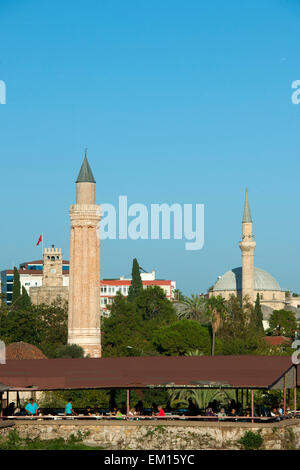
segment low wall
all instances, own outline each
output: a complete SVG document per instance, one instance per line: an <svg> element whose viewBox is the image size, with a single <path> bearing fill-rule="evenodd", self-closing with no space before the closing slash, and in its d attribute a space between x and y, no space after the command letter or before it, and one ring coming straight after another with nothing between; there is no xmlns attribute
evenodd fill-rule
<svg viewBox="0 0 300 470"><path fill-rule="evenodd" d="M239 449L240 447L237 441L249 430L256 432L260 429L264 442L264 448L268 450L277 449L300 449L300 420L291 420L267 424L235 423L212 423L167 421L163 423L159 421L144 422L134 421L123 421L118 423L107 421L98 422L78 421L55 421L51 422L41 421L15 421L15 427L22 438L28 438L50 439L62 437L66 440L72 434L77 435L79 430L84 436L84 444L101 446L107 449L148 450L184 450L207 449ZM5 436L12 428L0 428L0 435Z"/></svg>

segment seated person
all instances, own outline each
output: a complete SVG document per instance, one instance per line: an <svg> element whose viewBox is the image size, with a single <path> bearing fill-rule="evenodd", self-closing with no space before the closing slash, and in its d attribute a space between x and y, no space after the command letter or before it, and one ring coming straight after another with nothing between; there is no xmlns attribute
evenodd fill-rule
<svg viewBox="0 0 300 470"><path fill-rule="evenodd" d="M89 416L93 416L93 415L92 411L90 407L87 407L86 411L86 415Z"/></svg>
<svg viewBox="0 0 300 470"><path fill-rule="evenodd" d="M137 413L135 409L135 407L132 407L129 411L128 415L132 417L137 415Z"/></svg>
<svg viewBox="0 0 300 470"><path fill-rule="evenodd" d="M271 416L274 417L278 417L279 415L279 413L276 407L274 407L271 412Z"/></svg>
<svg viewBox="0 0 300 470"><path fill-rule="evenodd" d="M35 403L33 398L31 398L29 402L26 406L25 409L27 414L31 416L35 416L37 415L37 411L39 408L36 402Z"/></svg>
<svg viewBox="0 0 300 470"><path fill-rule="evenodd" d="M115 415L117 419L122 419L123 418L123 414L122 414L121 410L117 410L116 414Z"/></svg>
<svg viewBox="0 0 300 470"><path fill-rule="evenodd" d="M215 416L215 415L211 407L207 407L206 410L205 415L208 416Z"/></svg>
<svg viewBox="0 0 300 470"><path fill-rule="evenodd" d="M157 408L158 411L156 412L154 412L153 411L152 416L159 416L164 417L165 415L165 413L161 405L158 405Z"/></svg>
<svg viewBox="0 0 300 470"><path fill-rule="evenodd" d="M121 404L121 408L120 410L123 415L127 413L127 407L125 402L122 402Z"/></svg>
<svg viewBox="0 0 300 470"><path fill-rule="evenodd" d="M15 403L13 402L11 402L7 408L6 411L7 416L11 416L14 415L16 409L15 408Z"/></svg>
<svg viewBox="0 0 300 470"><path fill-rule="evenodd" d="M217 415L220 421L225 419L222 418L226 417L226 415L224 407L222 407L220 411Z"/></svg>
<svg viewBox="0 0 300 470"><path fill-rule="evenodd" d="M231 416L235 417L238 416L238 412L237 414L235 407L234 409L233 407L230 413L230 417Z"/></svg>
<svg viewBox="0 0 300 470"><path fill-rule="evenodd" d="M113 409L114 410L110 412L109 415L110 416L116 416L117 412L118 411L116 407Z"/></svg>

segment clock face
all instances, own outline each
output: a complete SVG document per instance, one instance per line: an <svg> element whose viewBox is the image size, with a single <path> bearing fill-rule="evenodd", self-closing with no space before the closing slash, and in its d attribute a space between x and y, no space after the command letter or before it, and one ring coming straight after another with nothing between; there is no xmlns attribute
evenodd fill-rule
<svg viewBox="0 0 300 470"><path fill-rule="evenodd" d="M54 269L51 269L50 273L51 271L51 274L55 274L56 273L56 269L52 268Z"/></svg>

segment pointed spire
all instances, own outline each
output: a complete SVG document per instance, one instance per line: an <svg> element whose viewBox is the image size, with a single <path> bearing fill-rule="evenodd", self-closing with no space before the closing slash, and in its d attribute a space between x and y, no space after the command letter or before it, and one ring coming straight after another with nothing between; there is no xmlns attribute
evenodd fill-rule
<svg viewBox="0 0 300 470"><path fill-rule="evenodd" d="M87 159L87 149L85 149L85 156L79 173L76 183L81 183L85 182L96 183L91 169Z"/></svg>
<svg viewBox="0 0 300 470"><path fill-rule="evenodd" d="M246 187L245 199L244 208L242 223L252 223L252 221L250 207L248 200L248 191Z"/></svg>

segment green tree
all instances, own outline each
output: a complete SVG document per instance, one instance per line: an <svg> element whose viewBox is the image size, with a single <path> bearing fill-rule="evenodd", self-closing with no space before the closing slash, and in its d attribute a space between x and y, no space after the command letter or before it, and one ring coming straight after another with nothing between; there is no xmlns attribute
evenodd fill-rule
<svg viewBox="0 0 300 470"><path fill-rule="evenodd" d="M22 292L21 296L16 302L18 308L26 310L30 310L31 308L31 301L26 289L23 285L22 288Z"/></svg>
<svg viewBox="0 0 300 470"><path fill-rule="evenodd" d="M6 329L5 333L4 338L7 343L23 341L34 345L38 347L40 343L41 339L41 327L38 316L31 310L27 311L19 310L11 310L8 314L6 320Z"/></svg>
<svg viewBox="0 0 300 470"><path fill-rule="evenodd" d="M84 408L88 407L95 408L108 408L109 400L109 392L105 390L61 390L63 391L47 392L43 392L42 398L40 402L40 406L46 408L60 408L64 407L68 400L72 398L74 408Z"/></svg>
<svg viewBox="0 0 300 470"><path fill-rule="evenodd" d="M58 348L67 344L67 334L68 306L67 302L63 302L61 298L59 298L50 305L42 304L36 306L32 305L32 310L36 315L38 319L41 333L40 338L40 343L39 347L48 358L56 357L56 352Z"/></svg>
<svg viewBox="0 0 300 470"><path fill-rule="evenodd" d="M115 298L110 311L110 316L104 319L102 328L103 334L103 356L140 356L155 353L151 343L145 337L144 332L145 328L144 321L140 313L138 313L135 303L130 302L119 293L115 297Z"/></svg>
<svg viewBox="0 0 300 470"><path fill-rule="evenodd" d="M176 289L174 291L174 301L179 302L183 301L185 297L181 291L182 290Z"/></svg>
<svg viewBox="0 0 300 470"><path fill-rule="evenodd" d="M156 286L151 286L141 290L139 294L131 301L129 301L119 293L116 295L110 311L110 316L103 321L103 348L105 356L125 356L156 355L158 354L153 345L152 339L155 331L162 327L170 324L176 320L176 314L172 303L166 297L163 290Z"/></svg>
<svg viewBox="0 0 300 470"><path fill-rule="evenodd" d="M249 321L252 313L252 306L245 302L243 307L241 307L239 299L232 294L226 304L226 315L219 331L219 336L222 340L223 348L223 354L234 355L253 354L257 354L265 348L265 344L263 340L263 335L257 331L257 329L253 326L253 322Z"/></svg>
<svg viewBox="0 0 300 470"><path fill-rule="evenodd" d="M256 300L253 313L253 318L254 326L257 330L258 331L263 333L264 332L263 323L263 316L262 309L261 307L259 294L257 292Z"/></svg>
<svg viewBox="0 0 300 470"><path fill-rule="evenodd" d="M272 335L281 335L289 337L293 339L297 330L297 323L295 313L287 310L282 309L280 310L274 310L271 315L269 319L269 329Z"/></svg>
<svg viewBox="0 0 300 470"><path fill-rule="evenodd" d="M76 344L66 344L68 345L64 345L60 346L56 349L54 357L59 358L83 358L84 356L84 351L82 347Z"/></svg>
<svg viewBox="0 0 300 470"><path fill-rule="evenodd" d="M183 405L187 406L190 401L196 405L199 409L203 409L207 408L208 404L214 400L229 401L234 398L234 391L229 391L217 389L207 389L203 390L199 389L174 389L169 391L170 402L172 407L175 407L179 405Z"/></svg>
<svg viewBox="0 0 300 470"><path fill-rule="evenodd" d="M143 286L140 273L140 267L136 258L133 259L132 270L132 279L131 284L129 288L128 295L128 300L130 301L137 297L140 292L143 288Z"/></svg>
<svg viewBox="0 0 300 470"><path fill-rule="evenodd" d="M220 327L222 321L226 315L226 303L224 298L220 296L212 296L207 300L205 313L208 320L210 324L212 336L212 340L211 355L214 356L215 352L215 338L216 334Z"/></svg>
<svg viewBox="0 0 300 470"><path fill-rule="evenodd" d="M198 321L200 322L203 321L205 309L206 309L206 301L202 296L192 294L191 298L185 297L181 300L180 305L180 309L178 313L178 318L183 319L183 318Z"/></svg>
<svg viewBox="0 0 300 470"><path fill-rule="evenodd" d="M135 298L134 303L137 311L141 316L144 321L147 322L147 330L152 325L151 329L166 325L171 322L176 320L176 315L173 304L167 299L163 290L158 286L149 286L145 289L141 290L137 297Z"/></svg>
<svg viewBox="0 0 300 470"><path fill-rule="evenodd" d="M19 273L16 267L14 267L13 287L12 296L12 305L16 304L19 299L20 299L21 295L21 286Z"/></svg>
<svg viewBox="0 0 300 470"><path fill-rule="evenodd" d="M156 331L153 338L153 342L159 353L165 355L186 355L192 350L196 350L206 355L210 354L211 344L210 333L208 327L199 324L199 322L192 320L183 319L171 324ZM216 350L221 353L221 343L218 339L216 343Z"/></svg>

